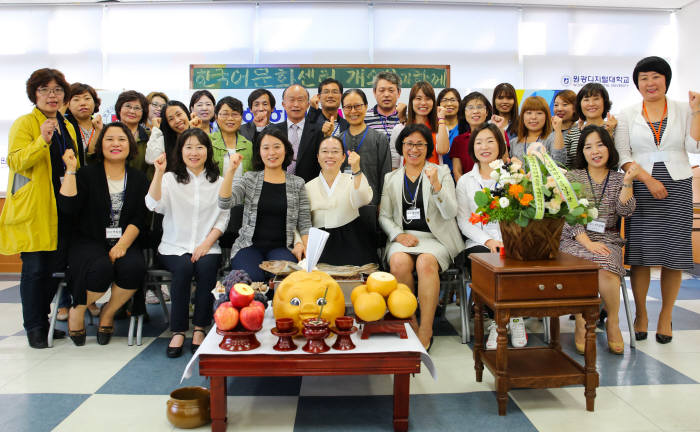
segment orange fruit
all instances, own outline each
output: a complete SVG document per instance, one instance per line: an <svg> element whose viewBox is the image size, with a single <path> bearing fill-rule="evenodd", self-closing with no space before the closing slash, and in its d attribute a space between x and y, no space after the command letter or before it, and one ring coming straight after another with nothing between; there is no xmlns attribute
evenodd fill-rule
<svg viewBox="0 0 700 432"><path fill-rule="evenodd" d="M364 321L376 321L380 319L385 315L386 309L386 303L383 297L379 293L373 292L362 294L357 296L356 300L353 304L354 310L357 317Z"/></svg>
<svg viewBox="0 0 700 432"><path fill-rule="evenodd" d="M397 289L405 290L413 294L413 291L407 285L402 283L398 283L397 285Z"/></svg>
<svg viewBox="0 0 700 432"><path fill-rule="evenodd" d="M354 304L358 295L367 293L367 286L365 285L358 285L352 290L351 295L351 302Z"/></svg>
<svg viewBox="0 0 700 432"><path fill-rule="evenodd" d="M395 277L391 273L383 272L375 272L370 274L366 282L368 292L374 292L378 293L384 297L387 297L390 293L396 289L397 285L397 281Z"/></svg>
<svg viewBox="0 0 700 432"><path fill-rule="evenodd" d="M403 319L411 317L415 313L417 306L417 300L413 293L403 289L397 289L389 295L387 302L390 313L396 317Z"/></svg>

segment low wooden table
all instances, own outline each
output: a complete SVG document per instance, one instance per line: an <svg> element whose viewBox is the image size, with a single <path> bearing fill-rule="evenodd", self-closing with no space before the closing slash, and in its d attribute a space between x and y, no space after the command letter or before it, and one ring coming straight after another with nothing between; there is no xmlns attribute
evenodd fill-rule
<svg viewBox="0 0 700 432"><path fill-rule="evenodd" d="M302 355L281 354L247 355L232 356L227 355L202 354L199 358L199 367L200 375L210 377L212 432L222 432L226 430L226 391L227 376L311 376L357 375L394 374L394 407L393 420L394 430L404 432L408 430L409 395L410 373L420 373L421 356L419 352L387 352L389 353L355 354L350 353L338 354Z"/></svg>
<svg viewBox="0 0 700 432"><path fill-rule="evenodd" d="M506 415L507 393L512 388L545 388L581 384L585 385L586 409L593 412L596 388L599 384L599 377L596 371L596 350L595 333L600 301L598 297L598 265L562 252L556 260L524 261L502 258L498 254L478 253L469 255L472 261L472 287L475 306L475 334L474 353L476 381L481 383L484 364L495 377L499 415ZM508 349L507 326L510 316L551 317L549 346L532 348ZM562 352L559 340L559 315L582 313L586 323L585 352L585 367ZM498 334L496 350L484 351L482 309L485 304L494 311Z"/></svg>

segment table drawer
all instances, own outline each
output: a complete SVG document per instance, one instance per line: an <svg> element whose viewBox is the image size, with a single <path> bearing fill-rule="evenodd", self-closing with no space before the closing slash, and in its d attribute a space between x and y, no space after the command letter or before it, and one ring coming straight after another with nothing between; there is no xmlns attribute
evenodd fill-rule
<svg viewBox="0 0 700 432"><path fill-rule="evenodd" d="M597 271L587 271L583 272L559 272L535 274L499 274L497 278L496 301L502 301L577 298L597 296L598 292L598 278Z"/></svg>

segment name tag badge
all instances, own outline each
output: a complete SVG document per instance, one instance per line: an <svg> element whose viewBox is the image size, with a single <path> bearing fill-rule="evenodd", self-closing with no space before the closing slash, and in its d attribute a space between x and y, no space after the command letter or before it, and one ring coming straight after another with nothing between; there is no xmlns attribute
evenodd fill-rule
<svg viewBox="0 0 700 432"><path fill-rule="evenodd" d="M594 232L600 233L604 233L606 225L604 221L600 220L594 220L587 224L587 230Z"/></svg>
<svg viewBox="0 0 700 432"><path fill-rule="evenodd" d="M109 239L117 239L121 238L122 234L122 230L121 226L116 228L106 228L106 238Z"/></svg>
<svg viewBox="0 0 700 432"><path fill-rule="evenodd" d="M412 209L410 208L406 210L406 219L409 220L417 220L421 218L420 213L420 208L416 208Z"/></svg>
<svg viewBox="0 0 700 432"><path fill-rule="evenodd" d="M666 151L658 151L656 152L652 152L650 158L650 159L652 163L659 162L667 162L671 159Z"/></svg>

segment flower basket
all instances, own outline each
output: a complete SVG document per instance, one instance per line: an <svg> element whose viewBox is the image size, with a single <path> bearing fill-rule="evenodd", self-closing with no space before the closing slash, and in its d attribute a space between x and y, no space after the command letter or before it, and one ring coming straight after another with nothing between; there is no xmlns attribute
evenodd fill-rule
<svg viewBox="0 0 700 432"><path fill-rule="evenodd" d="M554 259L558 256L561 235L565 218L545 218L540 220L530 220L527 226L523 227L512 221L500 221L500 228L505 249L506 257L524 261L535 260Z"/></svg>

